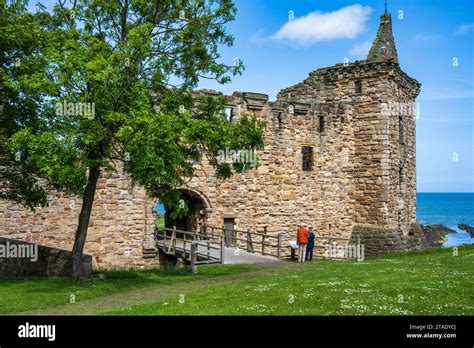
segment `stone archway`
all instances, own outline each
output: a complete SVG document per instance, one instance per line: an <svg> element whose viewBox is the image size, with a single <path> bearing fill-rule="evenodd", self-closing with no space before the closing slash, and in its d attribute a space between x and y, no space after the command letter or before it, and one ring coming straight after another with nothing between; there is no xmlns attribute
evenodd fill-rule
<svg viewBox="0 0 474 348"><path fill-rule="evenodd" d="M156 227L155 221L157 217L156 211L155 209L157 201L149 198L146 205L146 226L143 244L143 257L153 259L158 256L160 265L171 264L176 264L176 258L170 256L157 249L154 235ZM203 194L192 189L184 188L185 189L180 189L185 199L189 199L191 204L189 212L181 223L185 227L184 230L190 230L194 228L199 229L201 225L205 222L212 210L209 199ZM165 209L165 226L172 228L173 226L172 220L166 221L166 206Z"/></svg>
<svg viewBox="0 0 474 348"><path fill-rule="evenodd" d="M170 216L172 211L165 204L165 227L170 228L176 227L178 230L191 231L199 231L202 224L206 222L207 215L212 211L210 203L206 196L199 192L188 188L180 189L181 197L187 204L189 209L187 215L179 218L174 219Z"/></svg>

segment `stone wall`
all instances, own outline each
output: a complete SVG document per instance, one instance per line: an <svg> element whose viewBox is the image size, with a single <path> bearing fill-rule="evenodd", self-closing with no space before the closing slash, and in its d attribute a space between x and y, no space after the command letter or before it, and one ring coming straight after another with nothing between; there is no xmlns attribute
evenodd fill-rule
<svg viewBox="0 0 474 348"><path fill-rule="evenodd" d="M21 257L0 257L0 276L54 276L69 277L72 266L72 253L69 251L34 244L7 238L0 237L0 245L6 248L21 246L30 248L32 247L37 248L37 254L34 259ZM88 255L83 255L83 260L86 272L89 275L92 271L92 256Z"/></svg>
<svg viewBox="0 0 474 348"><path fill-rule="evenodd" d="M407 234L402 233L401 229L395 228L387 228L361 225L355 226L352 236L354 242L356 237L360 237L361 244L364 244L365 256L370 256L379 255L392 252L411 251L425 249L429 247L422 229L420 225L416 223L412 223Z"/></svg>
<svg viewBox="0 0 474 348"><path fill-rule="evenodd" d="M159 265L152 239L153 219L152 208L143 189L132 185L129 178L122 174L118 168L119 173L101 175L99 180L84 252L93 256L94 268L147 268ZM0 201L0 236L12 238L19 240L67 250L72 250L78 218L82 203L79 197L70 197L60 194L49 196L49 206L45 208L39 208L34 212L29 211L17 204L5 201Z"/></svg>
<svg viewBox="0 0 474 348"><path fill-rule="evenodd" d="M405 233L409 230L410 226L416 219L416 140L415 99L419 92L419 84L416 83L403 72L396 74L390 74L388 81L389 87L386 96L387 112L381 115L389 125L389 130L388 137L389 145L386 149L388 160L390 164L389 169L388 182L389 194L392 198L389 207L390 211L398 212L398 215L392 217L392 226L400 226Z"/></svg>
<svg viewBox="0 0 474 348"><path fill-rule="evenodd" d="M225 218L235 218L235 229L261 229L266 225L268 233L276 235L281 232L295 231L298 223L302 221L312 225L320 236L351 238L352 231L360 225L391 229L406 236L416 218L415 135L413 113L385 115L382 111L382 104L413 103L419 91L419 84L402 72L397 63L361 61L317 70L302 82L279 92L277 102L269 102L267 95L252 93L236 93L228 97L228 105L233 108L234 119L246 114L254 115L267 123L265 134L265 149L258 152L259 167L225 180L217 179L205 160L197 169L197 175L188 186L197 191L210 202L212 213L206 217L207 224L221 227ZM302 171L302 146L313 147L314 165L312 171ZM400 142L399 115L403 122L403 143ZM324 132L320 128L320 117L325 119ZM360 83L360 91L356 90L356 83Z"/></svg>
<svg viewBox="0 0 474 348"><path fill-rule="evenodd" d="M260 109L251 104L257 104L255 95L240 94L236 93L229 99L236 106L236 118L239 114L250 113L266 121L268 126L265 132L265 148L257 153L259 158L259 166L225 180L216 179L211 169L204 160L201 171L198 166L198 175L190 182L189 187L200 192L209 200L212 210L208 217L207 224L221 227L225 218L235 218L235 229L245 229L261 230L267 226L268 233L276 235L281 232L295 231L298 224L303 221L312 225L323 235L335 235L349 237L351 232L352 212L351 198L347 194L351 187L351 178L346 174L349 170L349 163L345 154L340 152L342 147L346 152L350 151L350 134L336 127L328 127L324 137L319 134L316 112L305 107L301 103L293 105L294 113L290 114L286 105L271 104L266 96L260 96ZM303 171L301 151L303 146L310 146L314 148L313 171ZM350 109L341 108L338 112L350 119ZM315 110L321 107L315 104Z"/></svg>

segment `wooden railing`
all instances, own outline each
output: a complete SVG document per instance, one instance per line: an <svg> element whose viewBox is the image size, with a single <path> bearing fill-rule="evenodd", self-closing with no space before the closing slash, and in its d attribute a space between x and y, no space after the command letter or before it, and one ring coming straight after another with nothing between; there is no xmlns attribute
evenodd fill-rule
<svg viewBox="0 0 474 348"><path fill-rule="evenodd" d="M281 253L282 245L281 234L273 235L268 234L266 228L261 232L248 230L227 229L229 228L221 227L203 225L200 230L202 235L211 236L224 239L225 246L231 246L253 253L258 253L263 255L274 256L280 258L282 257Z"/></svg>
<svg viewBox="0 0 474 348"><path fill-rule="evenodd" d="M155 226L155 239L157 246L164 249L165 253L174 255L179 254L192 263L191 264L193 269L195 265L206 263L217 262L224 263L225 250L223 238L215 238L200 234L202 233L179 230L175 228L165 228ZM198 261L199 257L204 260ZM214 253L211 251L218 251Z"/></svg>
<svg viewBox="0 0 474 348"><path fill-rule="evenodd" d="M262 232L248 230L227 229L223 226L221 227L202 225L199 232L184 231L173 228L155 227L155 237L157 244L168 254L180 254L191 263L193 271L196 265L203 263L219 262L224 263L225 247L234 247L252 253L273 256L280 259L292 256L291 247L289 241L296 239L296 233L279 233L275 235L268 234L266 229ZM352 238L330 237L316 236L313 257L317 258L340 259L351 259L364 260L364 248L360 242L360 238L356 236L354 244ZM341 246L352 252L348 253L349 257L345 254L341 256L334 252Z"/></svg>

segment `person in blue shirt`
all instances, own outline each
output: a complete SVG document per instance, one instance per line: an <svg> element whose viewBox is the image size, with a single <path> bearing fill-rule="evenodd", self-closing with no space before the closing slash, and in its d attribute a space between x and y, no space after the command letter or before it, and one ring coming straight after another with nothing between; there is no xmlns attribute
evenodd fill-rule
<svg viewBox="0 0 474 348"><path fill-rule="evenodd" d="M312 261L313 257L313 253L315 236L312 226L309 227L308 245L307 243L306 254L306 258L305 256L306 261Z"/></svg>

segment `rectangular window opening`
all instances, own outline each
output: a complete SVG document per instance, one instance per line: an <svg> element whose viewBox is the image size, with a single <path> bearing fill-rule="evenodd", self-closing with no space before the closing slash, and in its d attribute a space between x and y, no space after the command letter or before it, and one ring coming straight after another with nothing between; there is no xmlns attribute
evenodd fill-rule
<svg viewBox="0 0 474 348"><path fill-rule="evenodd" d="M282 112L280 112L277 114L278 126L279 129L283 128L283 117Z"/></svg>
<svg viewBox="0 0 474 348"><path fill-rule="evenodd" d="M313 169L313 148L311 147L306 146L302 148L302 170L305 171L312 171Z"/></svg>
<svg viewBox="0 0 474 348"><path fill-rule="evenodd" d="M325 117L323 116L319 116L319 131L320 133L324 133L325 131Z"/></svg>
<svg viewBox="0 0 474 348"><path fill-rule="evenodd" d="M231 107L226 107L225 109L226 119L230 122L234 121L233 120L234 112L233 113L233 108Z"/></svg>
<svg viewBox="0 0 474 348"><path fill-rule="evenodd" d="M403 145L405 141L405 134L404 130L403 117L401 116L399 116L399 143Z"/></svg>

